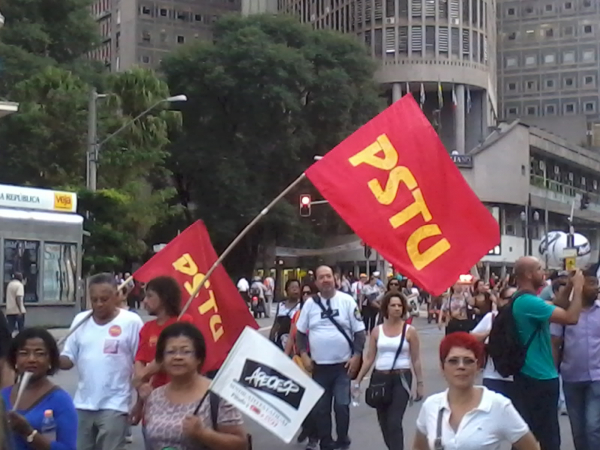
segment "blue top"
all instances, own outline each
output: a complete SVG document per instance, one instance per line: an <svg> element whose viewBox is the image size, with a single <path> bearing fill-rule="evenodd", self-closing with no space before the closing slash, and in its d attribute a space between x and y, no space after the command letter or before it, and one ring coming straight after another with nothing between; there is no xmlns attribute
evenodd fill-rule
<svg viewBox="0 0 600 450"><path fill-rule="evenodd" d="M547 303L539 297L531 294L523 294L516 298L513 305L513 314L519 334L521 343L525 345L533 334L537 332L530 345L526 357L521 373L537 380L548 380L558 378L558 373L553 358L550 333L550 324L549 320L556 306Z"/></svg>
<svg viewBox="0 0 600 450"><path fill-rule="evenodd" d="M67 392L60 388L54 390L41 399L40 401L28 410L17 410L29 423L29 424L40 433L45 410L52 410L56 426L56 440L51 443L51 450L76 450L77 430L77 414L71 397ZM14 450L31 450L34 448L29 446L25 439L17 435L13 435L13 446ZM12 410L12 405L10 398L12 387L2 388L2 396L7 410Z"/></svg>

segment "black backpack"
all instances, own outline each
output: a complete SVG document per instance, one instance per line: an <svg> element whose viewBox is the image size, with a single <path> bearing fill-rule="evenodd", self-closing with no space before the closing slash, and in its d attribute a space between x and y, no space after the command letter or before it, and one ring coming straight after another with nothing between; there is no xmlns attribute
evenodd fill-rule
<svg viewBox="0 0 600 450"><path fill-rule="evenodd" d="M522 295L531 293L530 292L516 292L510 301L498 314L494 319L489 337L489 342L487 346L487 354L492 360L496 370L501 376L506 377L518 375L523 368L528 350L533 340L542 327L538 327L532 334L525 345L521 342L515 319L513 313L514 302Z"/></svg>

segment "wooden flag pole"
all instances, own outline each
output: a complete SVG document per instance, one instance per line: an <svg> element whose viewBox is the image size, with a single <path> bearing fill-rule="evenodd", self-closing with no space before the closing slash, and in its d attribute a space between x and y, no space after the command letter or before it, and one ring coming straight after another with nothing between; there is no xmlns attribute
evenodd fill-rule
<svg viewBox="0 0 600 450"><path fill-rule="evenodd" d="M86 316L74 327L69 331L67 335L60 339L57 344L59 348L63 345L70 336L82 325L91 318L93 312L91 309ZM128 285L133 280L133 276L129 276L118 288L118 292Z"/></svg>
<svg viewBox="0 0 600 450"><path fill-rule="evenodd" d="M305 173L303 173L296 179L262 210L235 238L222 253L204 276L202 280L198 285L182 309L178 319L180 319L183 315L187 311L193 300L197 295L199 291L212 274L228 255L244 237L263 217L267 215L271 208L279 202L284 197L306 177Z"/></svg>

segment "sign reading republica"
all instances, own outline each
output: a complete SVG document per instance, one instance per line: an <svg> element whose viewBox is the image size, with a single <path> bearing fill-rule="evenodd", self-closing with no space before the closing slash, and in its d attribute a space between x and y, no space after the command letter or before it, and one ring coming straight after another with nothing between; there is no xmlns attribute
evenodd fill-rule
<svg viewBox="0 0 600 450"><path fill-rule="evenodd" d="M77 197L75 193L49 190L28 187L5 185L0 185L0 207L34 210L65 212L72 213L76 212L77 202Z"/></svg>

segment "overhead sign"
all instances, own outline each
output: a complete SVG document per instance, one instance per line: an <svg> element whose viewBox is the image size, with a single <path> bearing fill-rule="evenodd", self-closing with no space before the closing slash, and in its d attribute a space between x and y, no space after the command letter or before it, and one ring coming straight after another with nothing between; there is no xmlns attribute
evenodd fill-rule
<svg viewBox="0 0 600 450"><path fill-rule="evenodd" d="M473 168L473 160L472 155L456 154L452 155L451 154L451 158L457 167L462 168Z"/></svg>
<svg viewBox="0 0 600 450"><path fill-rule="evenodd" d="M77 202L77 197L75 193L18 186L4 185L0 185L0 207L4 207L20 209L65 212L72 213L76 212Z"/></svg>
<svg viewBox="0 0 600 450"><path fill-rule="evenodd" d="M323 394L323 389L273 343L256 331L247 327L240 336L223 365L212 382L210 389L250 418L285 442L290 443L306 417Z"/></svg>

